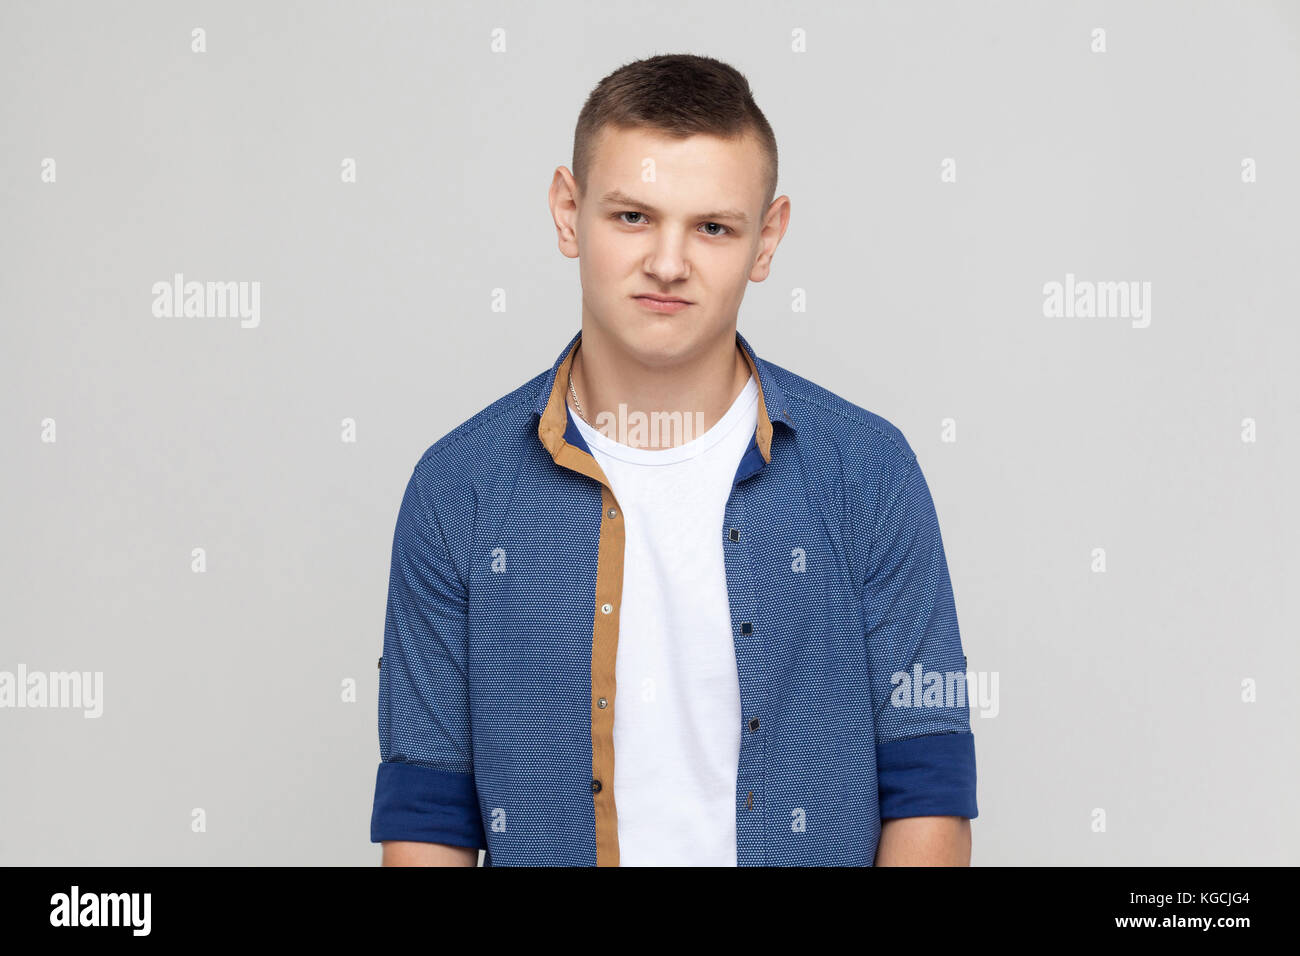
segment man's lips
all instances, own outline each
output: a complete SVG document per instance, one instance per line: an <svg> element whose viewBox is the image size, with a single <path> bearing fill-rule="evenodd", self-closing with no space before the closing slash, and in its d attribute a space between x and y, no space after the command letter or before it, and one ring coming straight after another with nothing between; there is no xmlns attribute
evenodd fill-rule
<svg viewBox="0 0 1300 956"><path fill-rule="evenodd" d="M693 303L679 297L671 296L662 296L654 294L645 294L632 297L647 310L663 314L674 314L688 307Z"/></svg>

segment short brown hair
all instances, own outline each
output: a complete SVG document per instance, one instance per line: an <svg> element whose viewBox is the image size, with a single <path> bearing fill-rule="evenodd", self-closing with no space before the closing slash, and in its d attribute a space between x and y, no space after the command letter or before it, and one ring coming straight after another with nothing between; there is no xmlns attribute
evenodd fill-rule
<svg viewBox="0 0 1300 956"><path fill-rule="evenodd" d="M602 79L589 95L579 115L573 145L573 173L581 193L585 193L594 144L603 127L628 128L647 127L680 139L703 133L730 139L755 133L767 158L768 196L764 208L775 198L778 163L776 138L767 120L756 104L746 77L730 65L709 57L667 53L624 65Z"/></svg>

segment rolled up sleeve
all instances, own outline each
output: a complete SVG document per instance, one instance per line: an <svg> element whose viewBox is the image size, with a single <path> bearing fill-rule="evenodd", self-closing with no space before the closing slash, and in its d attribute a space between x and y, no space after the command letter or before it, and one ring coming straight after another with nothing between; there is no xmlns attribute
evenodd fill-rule
<svg viewBox="0 0 1300 956"><path fill-rule="evenodd" d="M874 708L880 812L881 819L934 815L977 817L975 755L965 677L967 661L962 649L952 588L935 508L926 479L913 455L894 477L882 478L878 493L881 504L870 542L862 599Z"/></svg>
<svg viewBox="0 0 1300 956"><path fill-rule="evenodd" d="M406 487L394 533L379 684L378 717L380 756L371 821L371 843L392 840L431 842L477 848L487 847L474 779L470 738L467 672L467 594L451 556L442 524L432 507L418 465Z"/></svg>

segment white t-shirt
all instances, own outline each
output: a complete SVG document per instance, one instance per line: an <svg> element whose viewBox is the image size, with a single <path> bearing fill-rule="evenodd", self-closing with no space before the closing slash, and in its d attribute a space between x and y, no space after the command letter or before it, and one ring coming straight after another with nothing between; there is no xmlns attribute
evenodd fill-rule
<svg viewBox="0 0 1300 956"><path fill-rule="evenodd" d="M613 735L620 865L736 866L736 782L742 731L739 684L724 564L723 522L736 470L757 426L757 384L752 376L724 416L706 432L675 448L634 448L615 441L571 415L609 481L623 515L625 535L624 575L616 661L616 696Z"/></svg>

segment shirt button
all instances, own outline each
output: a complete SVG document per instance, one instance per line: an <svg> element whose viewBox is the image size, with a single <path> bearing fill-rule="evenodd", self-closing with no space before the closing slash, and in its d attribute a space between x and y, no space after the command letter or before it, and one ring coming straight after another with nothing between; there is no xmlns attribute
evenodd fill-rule
<svg viewBox="0 0 1300 956"><path fill-rule="evenodd" d="M608 511L608 517L612 519L617 517L618 511L614 508L610 508Z"/></svg>
<svg viewBox="0 0 1300 956"><path fill-rule="evenodd" d="M739 530L735 528L731 528L729 532L729 537L732 542L738 542L740 535Z"/></svg>
<svg viewBox="0 0 1300 956"><path fill-rule="evenodd" d="M749 730L752 732L756 732L760 725L759 719L756 717L752 717L749 722Z"/></svg>
<svg viewBox="0 0 1300 956"><path fill-rule="evenodd" d="M591 785L591 789L593 793L598 793L602 788L601 781L597 779L593 779Z"/></svg>
<svg viewBox="0 0 1300 956"><path fill-rule="evenodd" d="M752 624L749 622L745 622L741 624L741 635L748 635L752 633Z"/></svg>
<svg viewBox="0 0 1300 956"><path fill-rule="evenodd" d="M606 603L601 606L601 611L605 614L609 615L612 611L612 604Z"/></svg>
<svg viewBox="0 0 1300 956"><path fill-rule="evenodd" d="M597 703L598 708L602 709L606 708L608 703L606 698L600 697Z"/></svg>

